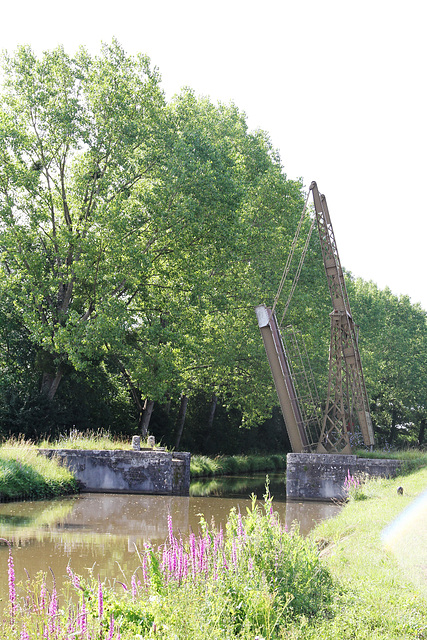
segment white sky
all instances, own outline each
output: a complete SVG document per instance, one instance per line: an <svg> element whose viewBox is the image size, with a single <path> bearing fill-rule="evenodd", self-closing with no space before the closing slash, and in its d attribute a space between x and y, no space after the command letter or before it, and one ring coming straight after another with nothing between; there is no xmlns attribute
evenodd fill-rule
<svg viewBox="0 0 427 640"><path fill-rule="evenodd" d="M425 190L427 139L426 39L427 3L423 0L358 0L266 0L256 3L251 0L156 0L122 1L76 0L67 3L50 0L2 2L0 30L0 48L12 51L19 44L30 44L37 53L62 43L71 54L81 43L96 53L101 43L116 37L128 53L146 52L162 74L164 88L169 97L183 86L191 86L196 92L224 102L234 101L247 115L249 127L268 131L275 147L279 149L288 178L302 177L307 187L314 179L327 198L342 264L356 275L375 282L382 288L388 285L395 294L406 294L427 309L425 274L427 219Z"/></svg>

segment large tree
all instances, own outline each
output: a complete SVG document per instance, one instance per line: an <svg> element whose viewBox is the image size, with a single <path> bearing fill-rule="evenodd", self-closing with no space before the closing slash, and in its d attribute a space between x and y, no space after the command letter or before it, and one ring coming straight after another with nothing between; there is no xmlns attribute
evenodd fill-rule
<svg viewBox="0 0 427 640"><path fill-rule="evenodd" d="M417 304L412 304L408 296L396 296L387 288L381 290L372 282L365 282L360 279L349 279L349 293L355 317L361 328L360 335L360 346L368 391L372 402L372 413L379 432L388 443L394 444L400 429L414 443L418 437L422 442L423 428L427 415L427 394L425 382L427 374L427 329L426 312ZM417 431L413 433L411 425L417 427Z"/></svg>
<svg viewBox="0 0 427 640"><path fill-rule="evenodd" d="M164 103L157 73L152 71L146 58L128 59L117 43L104 47L101 56L92 58L83 49L72 59L60 48L36 58L29 48L21 47L15 56L5 60L6 81L0 120L0 185L1 257L3 274L27 332L44 356L41 389L50 400L54 397L68 362L78 367L98 357L105 344L120 340L132 321L128 308L129 299L143 284L147 267L167 250L150 208L151 194L164 169L165 139L163 135Z"/></svg>
<svg viewBox="0 0 427 640"><path fill-rule="evenodd" d="M110 351L119 353L135 332L145 348L139 369L149 369L146 384L165 386L169 344L163 332L174 307L174 296L168 294L179 287L195 300L206 287L207 274L226 262L235 243L234 222L242 189L232 131L210 129L208 108L200 119L189 117L197 101L189 95L168 109L159 86L159 78L145 57L129 58L115 41L97 57L90 57L83 49L72 59L60 48L37 59L29 48L21 48L6 64L6 83L0 123L1 166L0 178L1 253L3 273L27 332L44 357L41 389L51 400L69 364L80 369ZM234 120L239 126L243 120L238 114ZM226 129L233 119L224 119ZM166 294L169 304L162 304Z"/></svg>
<svg viewBox="0 0 427 640"><path fill-rule="evenodd" d="M193 228L188 227L187 246L158 264L163 271L157 273L148 297L135 299L132 304L141 323L122 358L128 380L134 381L133 393L142 408L143 392L149 399L181 398L181 405L186 405L187 398L202 391L210 397L218 398L229 407L240 408L245 423L253 422L269 413L275 400L272 383L255 318L254 307L270 297L280 278L285 247L289 244L303 205L300 183L288 180L268 137L262 132L249 132L244 115L234 105L214 105L207 99L196 98L191 91L185 90L168 105L168 112L180 142L179 149L175 149L183 205L200 211Z"/></svg>

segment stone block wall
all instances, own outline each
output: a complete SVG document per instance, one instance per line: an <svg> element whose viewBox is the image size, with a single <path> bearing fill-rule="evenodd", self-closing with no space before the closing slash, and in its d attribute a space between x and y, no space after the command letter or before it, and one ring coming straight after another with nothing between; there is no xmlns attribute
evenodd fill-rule
<svg viewBox="0 0 427 640"><path fill-rule="evenodd" d="M288 500L342 500L346 497L343 488L348 472L353 476L360 474L365 474L375 477L393 477L397 475L402 465L401 461L385 459L375 459L359 458L353 455L316 454L290 453L287 457L286 490Z"/></svg>
<svg viewBox="0 0 427 640"><path fill-rule="evenodd" d="M74 473L82 491L89 492L136 493L148 494L189 495L190 473L190 454L184 452L176 453L154 450L108 450L40 449L39 453L48 457L55 456Z"/></svg>

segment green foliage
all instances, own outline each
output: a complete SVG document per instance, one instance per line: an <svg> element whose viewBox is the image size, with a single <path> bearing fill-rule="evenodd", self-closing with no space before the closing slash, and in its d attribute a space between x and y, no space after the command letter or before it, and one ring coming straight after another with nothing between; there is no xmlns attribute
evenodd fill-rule
<svg viewBox="0 0 427 640"><path fill-rule="evenodd" d="M144 398L164 403L185 394L217 393L227 412L237 411L245 426L268 416L275 397L252 309L276 288L282 266L283 248L291 239L302 204L301 183L285 179L278 156L264 132L249 133L244 116L234 105L216 105L186 89L168 104L161 90L158 75L145 56L129 57L115 40L93 58L83 48L72 58L60 47L37 58L29 47L21 47L13 56L5 56L5 80L0 119L1 169L0 173L1 279L6 302L0 312L0 335L15 347L1 367L21 390L21 407L37 388L51 401L70 377L80 381L99 367L108 381L131 394L139 420ZM17 369L16 360L28 345L27 366ZM93 411L85 428L98 428ZM22 371L28 372L26 393L22 393ZM82 396L89 394L90 384L79 386ZM19 420L11 420L11 430L16 432ZM16 329L7 339L7 327Z"/></svg>
<svg viewBox="0 0 427 640"><path fill-rule="evenodd" d="M412 304L407 296L394 296L389 289L379 290L375 283L349 279L349 294L353 311L360 326L360 346L368 392L372 402L371 410L378 441L393 447L405 444L416 445L421 421L426 418L427 404L426 388L424 383L427 373L427 329L426 312L417 304Z"/></svg>
<svg viewBox="0 0 427 640"><path fill-rule="evenodd" d="M271 593L273 593L284 610L293 614L312 616L321 612L332 596L333 584L330 576L320 564L317 549L294 529L290 532L284 532L282 527L278 526L278 522L267 487L267 492L262 510L256 503L256 497L252 496L253 501L252 510L247 513L244 519L235 511L231 511L227 525L227 539L231 549L234 539L240 535L247 536L245 548L249 568L251 559L256 573L260 573L265 579ZM247 580L252 579L249 571Z"/></svg>

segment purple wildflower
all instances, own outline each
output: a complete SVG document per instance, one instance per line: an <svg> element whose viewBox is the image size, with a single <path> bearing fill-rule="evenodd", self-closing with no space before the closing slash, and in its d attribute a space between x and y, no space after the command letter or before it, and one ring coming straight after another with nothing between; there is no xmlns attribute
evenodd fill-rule
<svg viewBox="0 0 427 640"><path fill-rule="evenodd" d="M54 584L51 597L48 609L48 626L49 632L52 636L55 632L56 628L56 617L58 612L58 608L57 593L55 585Z"/></svg>
<svg viewBox="0 0 427 640"><path fill-rule="evenodd" d="M194 578L196 575L196 570L197 572L196 563L196 539L194 533L191 533L189 539L190 551L192 564L193 574Z"/></svg>
<svg viewBox="0 0 427 640"><path fill-rule="evenodd" d="M147 586L149 585L149 578L147 570L147 558L145 554L143 557L142 566L142 570L144 585Z"/></svg>
<svg viewBox="0 0 427 640"><path fill-rule="evenodd" d="M82 606L80 616L80 629L82 637L83 638L87 633L87 614L85 604L85 600L83 596L82 601Z"/></svg>
<svg viewBox="0 0 427 640"><path fill-rule="evenodd" d="M114 628L114 617L115 616L111 615L110 622L109 632L107 638L107 640L112 640L113 636Z"/></svg>
<svg viewBox="0 0 427 640"><path fill-rule="evenodd" d="M103 598L102 587L99 575L98 578L98 616L101 621L103 614Z"/></svg>
<svg viewBox="0 0 427 640"><path fill-rule="evenodd" d="M224 540L224 535L223 530L221 525L218 534L218 547L221 548L222 548Z"/></svg>
<svg viewBox="0 0 427 640"><path fill-rule="evenodd" d="M244 527L242 518L240 510L239 509L238 518L238 524L237 531L238 537L244 540L246 540L246 533Z"/></svg>
<svg viewBox="0 0 427 640"><path fill-rule="evenodd" d="M22 627L20 636L20 640L29 640L29 635L26 628L25 623Z"/></svg>
<svg viewBox="0 0 427 640"><path fill-rule="evenodd" d="M227 571L228 573L228 563L227 563L225 554L223 551L223 567L226 573Z"/></svg>
<svg viewBox="0 0 427 640"><path fill-rule="evenodd" d="M167 519L168 523L168 526L169 542L172 546L174 543L174 536L173 531L172 518L170 512Z"/></svg>
<svg viewBox="0 0 427 640"><path fill-rule="evenodd" d="M131 580L131 586L132 600L135 601L137 597L137 587L136 582L135 575L132 575Z"/></svg>
<svg viewBox="0 0 427 640"><path fill-rule="evenodd" d="M69 565L67 565L67 570L66 568L67 573L71 580L74 587L76 588L80 588L80 581L79 576L74 573L71 569Z"/></svg>
<svg viewBox="0 0 427 640"><path fill-rule="evenodd" d="M359 477L352 475L348 469L348 472L346 478L345 478L343 487L345 491L349 492L352 489L356 489L360 486L361 482Z"/></svg>
<svg viewBox="0 0 427 640"><path fill-rule="evenodd" d="M16 597L15 578L13 557L9 546L8 571L9 598L10 605L10 609L12 622L16 614L17 606Z"/></svg>

